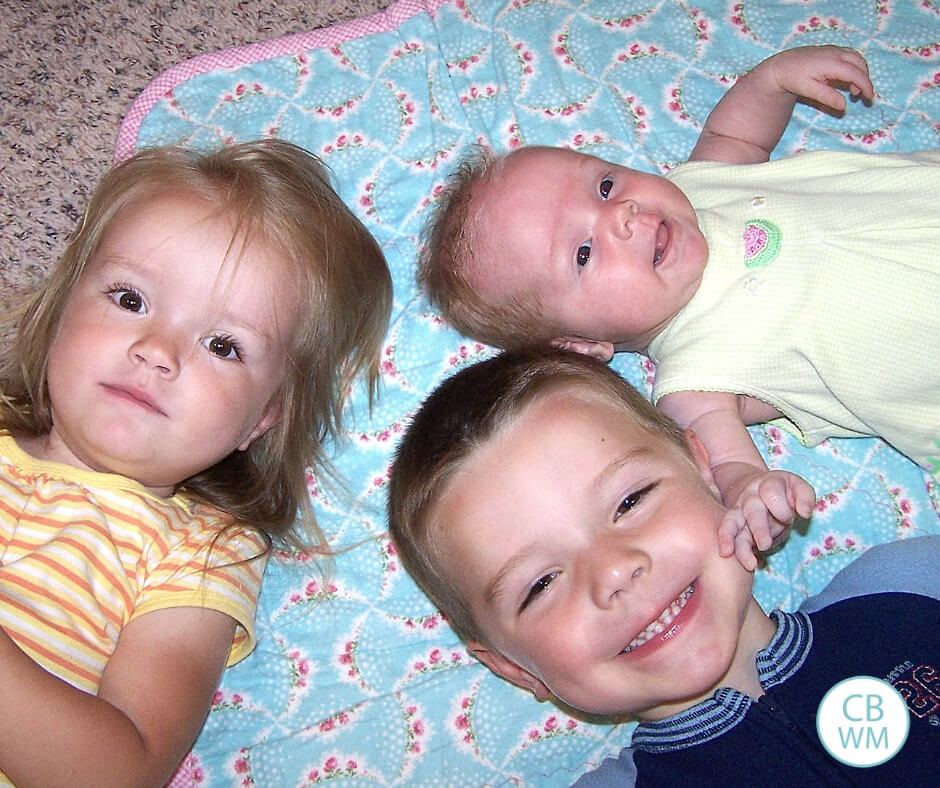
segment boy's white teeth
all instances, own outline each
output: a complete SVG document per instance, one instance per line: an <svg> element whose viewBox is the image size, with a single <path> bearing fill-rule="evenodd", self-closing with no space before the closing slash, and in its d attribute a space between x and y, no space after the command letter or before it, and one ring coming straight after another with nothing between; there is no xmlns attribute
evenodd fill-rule
<svg viewBox="0 0 940 788"><path fill-rule="evenodd" d="M675 618L686 605L694 590L694 584L690 584L661 614L629 643L622 653L627 653L644 644L654 637L664 632L672 623Z"/></svg>

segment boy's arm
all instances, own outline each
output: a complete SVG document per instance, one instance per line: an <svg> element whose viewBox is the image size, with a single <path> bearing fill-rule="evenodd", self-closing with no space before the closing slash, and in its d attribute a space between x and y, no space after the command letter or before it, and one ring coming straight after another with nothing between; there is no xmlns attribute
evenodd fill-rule
<svg viewBox="0 0 940 788"><path fill-rule="evenodd" d="M815 501L815 492L807 482L797 475L781 470L770 471L750 437L739 409L740 400L737 395L714 392L685 391L668 394L659 400L658 407L682 426L694 431L708 452L711 471L728 510L718 530L719 552L725 556L735 555L745 568L753 570L757 565L752 546L765 551L787 531L796 516L810 517Z"/></svg>
<svg viewBox="0 0 940 788"><path fill-rule="evenodd" d="M875 95L865 59L856 50L828 45L802 47L783 51L764 60L737 80L710 114L689 160L704 160L743 164L767 161L790 120L796 100L803 99L824 111L842 114L848 102L839 89L845 89L854 97L871 101Z"/></svg>
<svg viewBox="0 0 940 788"><path fill-rule="evenodd" d="M170 776L200 730L217 687L234 635L234 620L220 612L191 606L154 611L133 620L121 631L119 643L102 677L97 696L83 692L45 670L20 649L4 630L0 629L0 693L4 709L0 717L0 769L19 786L161 786Z"/></svg>

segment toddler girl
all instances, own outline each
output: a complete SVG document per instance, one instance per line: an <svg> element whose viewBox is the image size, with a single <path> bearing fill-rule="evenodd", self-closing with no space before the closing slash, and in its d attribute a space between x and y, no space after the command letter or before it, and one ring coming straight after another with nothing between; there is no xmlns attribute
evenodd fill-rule
<svg viewBox="0 0 940 788"><path fill-rule="evenodd" d="M17 334L0 359L0 690L0 770L14 782L47 785L163 784L202 726L223 667L243 658L254 646L253 617L265 559L273 541L310 543L294 526L299 510L318 543L306 486L305 467L329 473L322 440L338 430L344 399L352 378L362 371L373 389L391 302L390 276L380 247L332 190L326 171L316 158L292 144L272 139L228 146L210 154L169 147L142 152L114 168L96 189L81 225L45 286L7 319Z"/></svg>

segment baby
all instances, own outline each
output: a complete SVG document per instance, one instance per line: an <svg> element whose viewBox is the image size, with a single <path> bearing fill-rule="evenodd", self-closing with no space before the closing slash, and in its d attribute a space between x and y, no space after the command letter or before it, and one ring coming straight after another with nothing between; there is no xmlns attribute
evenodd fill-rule
<svg viewBox="0 0 940 788"><path fill-rule="evenodd" d="M940 665L940 629L927 624L940 616L940 536L875 547L796 613L775 611L768 618L751 595L753 575L737 559L718 554L717 529L725 514L704 446L692 430L683 431L601 361L569 351L521 349L464 369L444 382L421 406L398 447L389 487L389 527L403 564L475 655L494 672L542 700L552 698L588 713L639 719L631 747L588 778L614 785L779 785L783 775L790 785L928 785L940 779L935 730L924 708L936 708L937 692L925 701L914 691L918 675L933 676ZM889 677L907 699L911 712L908 742L890 762L868 769L849 767L829 755L816 734L816 709L830 686L855 675Z"/></svg>
<svg viewBox="0 0 940 788"><path fill-rule="evenodd" d="M206 152L170 147L142 151L110 171L96 188L82 222L46 284L4 321L16 327L15 340L0 353L0 693L0 785L164 785L204 722L223 668L247 656L255 644L254 613L267 555L273 542L319 547L305 476L310 465L319 478L331 471L322 439L336 431L353 377L362 372L373 389L391 303L391 280L381 248L335 192L319 159L287 141L265 139Z"/></svg>
<svg viewBox="0 0 940 788"><path fill-rule="evenodd" d="M824 46L787 50L769 58L739 79L713 110L689 159L664 177L639 172L572 150L530 146L497 159L485 152L463 163L430 222L419 277L429 296L458 330L501 348L543 340L608 360L616 350L647 353L656 365L653 401L683 426L692 427L707 448L718 487L730 509L721 536L723 553L747 523L762 549L797 515L808 517L815 497L809 484L791 473L768 471L744 425L777 420L810 446L828 437L879 436L935 474L940 474L940 353L940 255L940 151L903 155L812 151L768 162L799 98L840 113L847 103L838 86L867 101L875 95L865 60L854 50ZM750 539L739 542L745 556Z"/></svg>

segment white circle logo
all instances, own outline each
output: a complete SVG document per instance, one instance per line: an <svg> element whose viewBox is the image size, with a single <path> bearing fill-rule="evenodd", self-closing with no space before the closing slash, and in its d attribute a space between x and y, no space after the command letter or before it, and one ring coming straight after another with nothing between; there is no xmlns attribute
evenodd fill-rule
<svg viewBox="0 0 940 788"><path fill-rule="evenodd" d="M817 709L817 732L821 742L830 755L841 762L856 767L869 767L879 765L894 757L904 744L908 736L910 721L909 713L904 699L892 685L882 680L867 676L856 676L837 683L824 696Z"/></svg>

